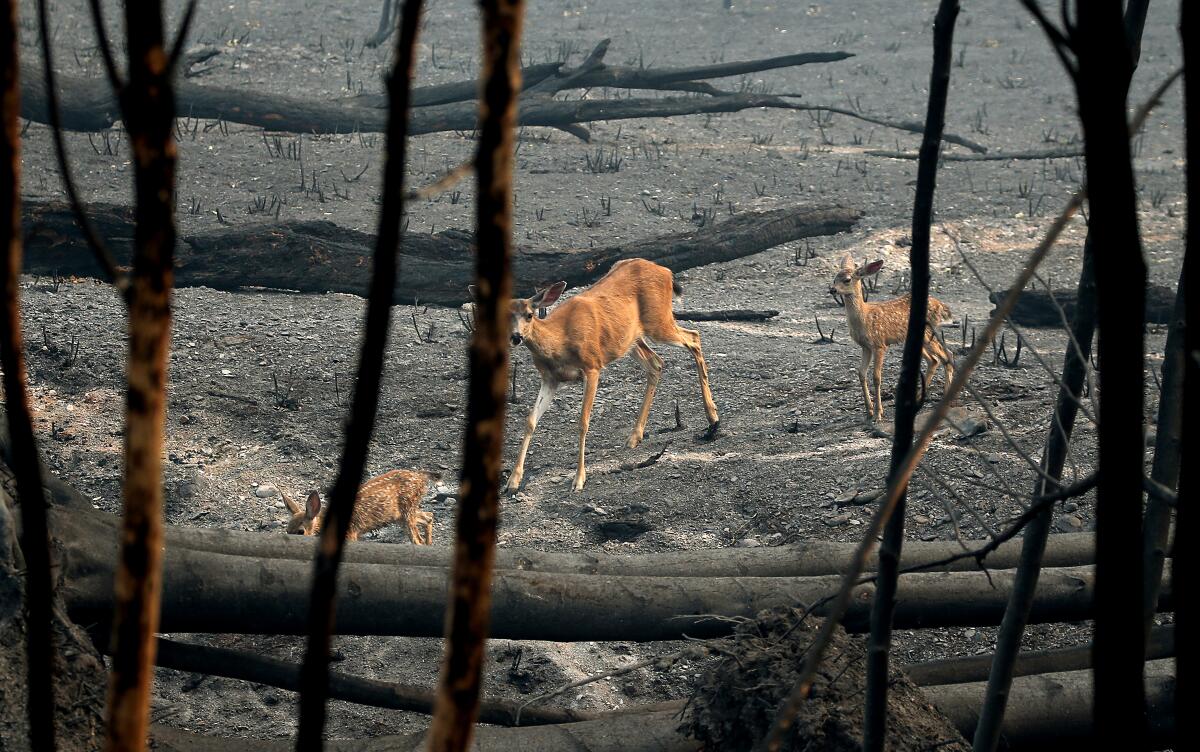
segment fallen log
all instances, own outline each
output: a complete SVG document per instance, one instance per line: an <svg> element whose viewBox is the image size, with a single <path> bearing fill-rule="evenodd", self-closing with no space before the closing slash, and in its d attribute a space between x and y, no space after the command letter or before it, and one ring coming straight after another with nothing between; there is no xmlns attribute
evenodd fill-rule
<svg viewBox="0 0 1200 752"><path fill-rule="evenodd" d="M1003 748L1026 750L1081 748L1084 743L1103 743L1095 738L1092 717L1091 672L1072 671L1015 678L1001 732ZM643 713L624 712L578 723L520 728L479 727L475 749L536 751L586 748L590 752L656 752L699 749L699 744L680 733L678 712L669 710ZM1171 661L1151 661L1146 664L1147 710L1152 748L1170 747L1176 741L1172 705L1175 680ZM284 752L292 748L291 740L254 740L207 737L157 725L151 731L158 750L169 752ZM967 739L971 737L987 683L967 683L922 688L931 701ZM424 734L388 735L362 740L329 740L326 748L338 752L373 752L377 750L424 750Z"/></svg>
<svg viewBox="0 0 1200 752"><path fill-rule="evenodd" d="M313 293L340 292L363 295L367 289L374 236L323 221L247 225L181 238L176 250L176 287L203 286L225 290L259 286ZM515 258L515 288L528 290L564 279L572 287L593 283L618 260L638 257L650 259L677 272L697 266L744 257L799 238L833 234L851 229L862 215L858 210L837 207L821 208L796 207L763 212L745 212L708 227L600 249L518 253ZM436 234L405 233L401 255L402 272L396 285L396 302L459 305L468 301L467 285L473 278L473 235L449 229ZM26 245L25 272L96 277L101 273L78 231L70 208L61 202L25 202L23 222ZM95 203L86 210L120 265L129 264L133 228L131 208Z"/></svg>
<svg viewBox="0 0 1200 752"><path fill-rule="evenodd" d="M818 63L838 62L855 56L852 52L817 52L793 54L756 60L687 67L637 68L599 63L578 76L561 62L522 67L523 91L537 87L540 94L552 94L568 89L607 87L611 88L657 90L683 90L714 94L726 93L698 80L743 75L767 70ZM414 106L419 107L472 100L478 97L479 80L416 88L413 92ZM385 108L389 105L386 95L375 93L363 93L350 100L374 108ZM609 41L603 40L596 50Z"/></svg>
<svg viewBox="0 0 1200 752"><path fill-rule="evenodd" d="M1076 289L1056 289L1052 294L1044 289L1026 289L1021 294L1008 320L1020 326L1035 327L1060 328L1064 326L1064 315L1068 323L1073 320L1077 302ZM1170 322L1175 306L1175 291L1163 285L1148 285L1146 289L1146 322L1166 325ZM989 301L996 305L1008 294L1006 289L989 293Z"/></svg>
<svg viewBox="0 0 1200 752"><path fill-rule="evenodd" d="M635 555L612 555L601 552L562 553L503 547L497 550L496 569L552 573L679 577L799 577L835 574L842 571L857 544L809 541L777 547L676 551ZM165 540L168 548L268 559L312 560L315 543L300 536L166 525ZM52 508L49 512L50 526L58 539L72 541L103 541L115 536L115 518L70 500L70 487L52 476L46 483L56 505L69 504L67 509ZM348 544L344 560L347 565L375 564L409 568L449 568L449 548L360 541ZM928 571L976 571L980 566L973 557L938 564L962 552L962 546L956 541L909 541L902 556L901 568L923 567ZM1094 533L1069 533L1050 536L1044 564L1049 567L1067 567L1091 564L1094 556ZM989 569L1015 568L1020 550L1020 541L1008 541L993 552L982 563ZM970 548L982 547L987 541L963 541Z"/></svg>
<svg viewBox="0 0 1200 752"><path fill-rule="evenodd" d="M1092 698L1092 672L1088 670L1040 674L1015 678L1012 683L1001 732L1001 748L1025 750L1084 748L1084 742L1099 743L1104 749L1104 740L1095 738ZM1150 731L1144 748L1161 749L1174 743L1175 721L1173 707L1175 681L1173 659L1148 661L1145 665L1147 721ZM965 737L972 738L986 691L986 682L923 687L924 691L934 705L949 718Z"/></svg>
<svg viewBox="0 0 1200 752"><path fill-rule="evenodd" d="M747 310L736 309L732 310L698 311L674 311L674 316L677 320L694 321L763 321L773 318L779 314L779 310Z"/></svg>
<svg viewBox="0 0 1200 752"><path fill-rule="evenodd" d="M939 157L939 161L1016 161L1073 158L1083 156L1082 148L1054 148L1007 152L993 152L964 154L955 152L944 152ZM881 150L864 150L864 155L895 159L912 160L918 159L918 153L912 152Z"/></svg>
<svg viewBox="0 0 1200 752"><path fill-rule="evenodd" d="M510 728L481 726L475 729L471 751L499 752L517 750L524 752L561 752L565 750L586 750L590 752L687 752L700 749L699 743L677 732L678 716L672 712L647 713L632 713L569 724ZM154 725L151 734L156 752L291 752L295 743L288 739L275 740L239 739L205 736L161 725ZM324 744L327 752L423 752L428 746L424 733L378 736L370 739L328 740Z"/></svg>
<svg viewBox="0 0 1200 752"><path fill-rule="evenodd" d="M935 660L905 666L904 671L914 683L923 686L987 681L994 655L987 654ZM1084 670L1092 667L1092 647L1090 643L1083 646L1059 649L1027 651L1018 654L1014 668L1013 676L1023 676L1055 672ZM1150 661L1175 656L1174 625L1164 625L1153 629L1145 658Z"/></svg>
<svg viewBox="0 0 1200 752"><path fill-rule="evenodd" d="M260 92L250 95L242 88L201 85L186 79L176 82L177 110L181 116L243 124L278 132L309 134L384 132L388 110L353 100L316 101L297 96ZM709 97L634 98L614 100L557 100L547 97L527 98L520 103L517 125L558 127L599 120L607 120L726 113L758 108L796 109L793 104L777 96L731 92ZM73 131L95 132L109 129L120 119L120 111L106 80L57 74L63 129ZM470 100L414 108L409 115L411 136L450 131L472 132L477 126L478 106ZM48 103L41 75L22 76L21 117L44 124L49 122Z"/></svg>
<svg viewBox="0 0 1200 752"><path fill-rule="evenodd" d="M728 617L752 617L766 608L813 604L815 614L823 615L824 600L839 588L840 576L738 578L622 577L510 571L497 571L493 588L492 637L560 641L628 640L645 641L728 635L733 625ZM161 632L301 634L305 630L312 566L306 561L232 556L167 547L164 560ZM344 567L338 583L337 628L339 633L434 637L441 635L447 594L445 570L361 564ZM895 622L900 629L999 623L1014 575L1009 571L915 574L902 577ZM63 595L70 614L79 623L107 623L112 605L115 538L107 545L101 541L62 540ZM1090 617L1095 572L1091 566L1043 570L1031 621L1078 621ZM865 630L874 589L870 583L857 587L843 623L848 631ZM1161 603L1170 604L1170 591L1165 588Z"/></svg>
<svg viewBox="0 0 1200 752"><path fill-rule="evenodd" d="M248 681L291 691L299 691L301 665L249 651L194 644L159 638L157 642L156 665L163 668ZM375 680L332 671L329 676L328 698L375 707L429 714L433 713L434 693L429 688ZM507 726L522 725L526 726L569 723L594 718L594 713L545 706L522 708L520 702L484 699L480 705L479 722Z"/></svg>

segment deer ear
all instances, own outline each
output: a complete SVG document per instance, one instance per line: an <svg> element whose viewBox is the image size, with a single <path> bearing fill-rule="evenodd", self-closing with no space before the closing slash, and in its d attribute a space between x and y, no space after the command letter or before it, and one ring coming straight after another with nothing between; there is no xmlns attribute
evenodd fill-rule
<svg viewBox="0 0 1200 752"><path fill-rule="evenodd" d="M313 490L309 495L307 500L305 513L307 519L315 519L320 512L321 504L321 500L319 492Z"/></svg>
<svg viewBox="0 0 1200 752"><path fill-rule="evenodd" d="M865 265L856 272L858 276L864 277L873 275L879 272L885 262L881 259Z"/></svg>
<svg viewBox="0 0 1200 752"><path fill-rule="evenodd" d="M535 308L548 308L556 302L565 290L567 285L566 281L560 281L546 289L538 292L530 301L531 305Z"/></svg>
<svg viewBox="0 0 1200 752"><path fill-rule="evenodd" d="M290 513L294 515L301 513L301 509L288 495L281 487L278 486L281 497Z"/></svg>

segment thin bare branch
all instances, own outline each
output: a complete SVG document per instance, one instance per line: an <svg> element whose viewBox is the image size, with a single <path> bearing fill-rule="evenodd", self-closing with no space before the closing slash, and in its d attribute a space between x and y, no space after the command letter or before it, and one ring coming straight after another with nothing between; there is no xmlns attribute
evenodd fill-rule
<svg viewBox="0 0 1200 752"><path fill-rule="evenodd" d="M387 128L382 199L358 374L339 471L319 534L308 618L308 645L302 666L299 728L296 740L297 751L322 749L326 715L330 647L334 626L337 577L376 420L385 351L398 266L398 250L400 246L411 83L414 70L414 55L423 0L407 0L401 12L401 27L388 86L391 103Z"/></svg>

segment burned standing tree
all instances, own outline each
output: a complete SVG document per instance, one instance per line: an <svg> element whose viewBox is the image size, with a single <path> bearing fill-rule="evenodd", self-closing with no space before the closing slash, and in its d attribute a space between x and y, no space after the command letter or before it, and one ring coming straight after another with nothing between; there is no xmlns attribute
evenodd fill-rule
<svg viewBox="0 0 1200 752"><path fill-rule="evenodd" d="M20 180L21 174L21 152L19 118L19 74L17 4L9 0L0 1L0 54L3 58L0 86L0 246L0 296L0 360L12 462L22 514L22 549L25 559L24 601L26 610L27 704L30 748L53 752L55 748L54 653L51 625L54 590L51 572L50 544L40 462L27 389L21 319L19 279L22 263Z"/></svg>
<svg viewBox="0 0 1200 752"><path fill-rule="evenodd" d="M1181 281L1185 302L1181 452L1184 457L1196 457L1200 452L1200 352L1200 276L1194 272L1200 253L1200 211L1196 198L1200 193L1200 72L1200 14L1195 3L1182 3L1180 33L1185 64L1186 185L1189 198L1186 223L1185 265L1190 261L1194 273ZM1195 462L1184 463L1180 476L1176 523L1175 561L1184 567L1197 566L1197 501L1200 497L1200 481ZM1180 738L1197 739L1197 718L1187 699L1199 687L1196 645L1180 645L1176 664L1175 717ZM1185 596L1175 608L1177 628L1184 634L1196 630L1195 574L1173 577L1172 586L1184 588Z"/></svg>
<svg viewBox="0 0 1200 752"><path fill-rule="evenodd" d="M480 135L475 170L479 187L476 210L477 268L475 320L469 353L468 404L460 485L461 499L457 517L450 601L446 616L446 643L429 743L431 752L452 752L469 749L477 716L484 650L490 624L491 589L499 508L499 487L509 363L508 303L512 295L512 175L520 75L519 55L524 11L524 0L481 0L483 31L482 87L479 113Z"/></svg>
<svg viewBox="0 0 1200 752"><path fill-rule="evenodd" d="M1018 653L1042 566L1042 561L1052 522L1052 509L1047 508L1038 515L1026 529L1023 539L1022 555L1011 600L998 634L995 659L991 665L987 691L974 737L974 748L981 752L988 752L998 745ZM1074 315L1070 317L1070 343L1065 356L1056 406L1051 421L1041 463L1043 474L1036 482L1035 495L1043 495L1057 490L1066 459L1086 377L1097 322L1095 267L1095 247L1090 231L1084 243L1082 267L1075 300ZM1131 59L1136 63L1145 16L1143 3L1139 19L1138 2L1132 2L1127 10L1128 26L1135 35L1130 41ZM1157 585L1152 591L1157 598ZM1152 620L1152 612L1145 619Z"/></svg>
<svg viewBox="0 0 1200 752"><path fill-rule="evenodd" d="M359 368L351 412L345 429L345 442L338 477L330 494L329 507L319 535L308 616L308 644L301 675L300 723L296 742L297 750L321 750L323 742L329 678L329 651L334 627L338 572L364 470L376 419L397 266L397 252L400 241L403 211L409 95L413 73L413 59L422 6L421 0L406 0L400 12L400 29L393 68L388 83L392 101L385 148L384 187Z"/></svg>
<svg viewBox="0 0 1200 752"><path fill-rule="evenodd" d="M149 721L150 697L161 591L162 523L162 467L173 270L176 147L173 138L174 117L173 66L186 35L187 15L172 50L166 47L161 3L125 4L126 43L128 51L128 80L118 92L133 154L136 207L133 266L129 290L129 342L121 551L115 581L116 598L112 625L113 653L106 732L108 747L113 750L139 750L145 747Z"/></svg>
<svg viewBox="0 0 1200 752"><path fill-rule="evenodd" d="M930 278L929 264L931 227L939 154L949 88L953 51L953 33L959 10L958 0L941 0L934 20L933 59L923 140L921 146L913 213L910 258L911 295L901 371L896 389L895 425L888 485L894 485L897 498L880 547L876 594L872 605L870 638L868 642L863 748L869 751L883 750L886 738L889 654L900 557L903 546L907 483L898 479L902 463L912 446L915 420L918 409L918 386L922 357L926 341Z"/></svg>

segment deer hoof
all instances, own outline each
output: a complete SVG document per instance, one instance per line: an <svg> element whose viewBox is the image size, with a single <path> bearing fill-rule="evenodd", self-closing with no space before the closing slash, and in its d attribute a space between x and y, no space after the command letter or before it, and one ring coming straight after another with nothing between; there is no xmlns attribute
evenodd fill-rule
<svg viewBox="0 0 1200 752"><path fill-rule="evenodd" d="M721 424L719 420L712 423L707 430L699 434L697 438L703 441L712 441L716 436L719 430Z"/></svg>
<svg viewBox="0 0 1200 752"><path fill-rule="evenodd" d="M626 448L633 449L637 447L641 442L642 436L636 433L631 435L626 444Z"/></svg>
<svg viewBox="0 0 1200 752"><path fill-rule="evenodd" d="M577 493L582 491L584 487L586 480L586 476L578 476L575 481L572 490Z"/></svg>

